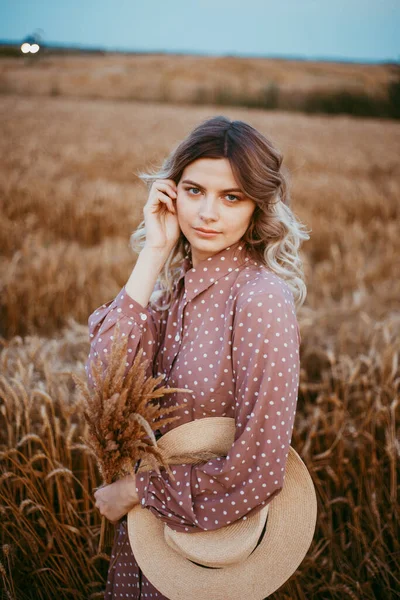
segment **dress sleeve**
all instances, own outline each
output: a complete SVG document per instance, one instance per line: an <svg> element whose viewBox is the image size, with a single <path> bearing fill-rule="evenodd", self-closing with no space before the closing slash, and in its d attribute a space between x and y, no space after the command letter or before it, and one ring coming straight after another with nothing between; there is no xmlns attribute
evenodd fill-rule
<svg viewBox="0 0 400 600"><path fill-rule="evenodd" d="M96 309L90 316L88 320L90 343L90 351L85 365L88 387L92 390L94 385L91 373L91 364L99 355L104 369L107 365L107 355L110 353L116 324L119 323L120 330L122 337L128 336L125 376L132 365L139 349L143 347L143 359L150 359L146 376L153 376L153 363L163 336L166 320L164 311L158 311L149 304L146 308L129 296L124 286L115 298ZM155 290L159 289L158 283L156 283Z"/></svg>
<svg viewBox="0 0 400 600"><path fill-rule="evenodd" d="M300 335L292 293L289 288L271 283L267 291L242 294L238 299L234 319L231 357L235 382L235 440L226 458L218 457L200 465L181 464L172 466L175 482L163 468L160 475L153 471L137 472L136 483L142 507L150 510L175 531L192 532L217 529L257 512L277 496L282 489L296 411L300 369L299 356Z"/></svg>

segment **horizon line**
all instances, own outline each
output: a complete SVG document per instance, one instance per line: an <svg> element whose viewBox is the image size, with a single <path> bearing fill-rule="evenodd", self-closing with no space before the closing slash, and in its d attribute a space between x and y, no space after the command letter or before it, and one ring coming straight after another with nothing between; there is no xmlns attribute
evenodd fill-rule
<svg viewBox="0 0 400 600"><path fill-rule="evenodd" d="M203 56L243 58L252 58L301 61L331 62L363 64L400 64L400 54L398 59L392 58L381 59L341 57L307 56L297 55L267 54L247 53L233 54L230 52L223 53L188 50L168 50L156 49L150 50L115 47L98 46L83 44L74 44L59 42L42 42L42 46L49 48L57 48L86 51L110 53L129 54L155 54ZM21 40L14 40L0 39L0 46L14 46L19 47L27 37L32 37L32 35L28 35Z"/></svg>

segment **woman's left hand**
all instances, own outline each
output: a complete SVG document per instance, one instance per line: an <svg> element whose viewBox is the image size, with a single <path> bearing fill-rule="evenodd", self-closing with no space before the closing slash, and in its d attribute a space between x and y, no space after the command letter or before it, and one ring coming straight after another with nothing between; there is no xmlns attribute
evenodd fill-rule
<svg viewBox="0 0 400 600"><path fill-rule="evenodd" d="M136 481L134 475L129 475L113 483L101 487L94 492L94 496L96 500L95 505L99 510L101 514L107 518L111 523L115 524L137 504L139 504L140 500L136 491Z"/></svg>

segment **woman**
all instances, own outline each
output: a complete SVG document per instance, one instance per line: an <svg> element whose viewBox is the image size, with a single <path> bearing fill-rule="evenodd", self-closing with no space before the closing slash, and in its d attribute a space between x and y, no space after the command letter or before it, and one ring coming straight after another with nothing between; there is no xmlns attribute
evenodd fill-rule
<svg viewBox="0 0 400 600"><path fill-rule="evenodd" d="M219 528L257 512L279 494L284 482L286 461L293 429L298 391L300 334L295 311L305 300L306 290L298 248L309 236L290 208L287 177L281 168L283 157L271 142L249 124L217 116L200 123L174 150L156 174L139 174L149 184L150 192L143 212L145 218L131 237L132 246L140 255L126 284L115 298L94 311L89 319L91 347L86 369L90 386L89 363L98 355L106 365L116 323L128 338L127 373L140 347L150 361L147 375L165 374L164 384L190 390L166 396L165 406L184 403L180 420L160 428L160 435L179 424L209 416L234 416L236 425L235 441L227 457L217 457L203 464L173 466L174 480L165 472L149 471L127 477L96 491L96 507L111 521L117 524L105 598L164 598L142 574L132 553L126 533L126 514L138 502L176 531L193 532Z"/></svg>

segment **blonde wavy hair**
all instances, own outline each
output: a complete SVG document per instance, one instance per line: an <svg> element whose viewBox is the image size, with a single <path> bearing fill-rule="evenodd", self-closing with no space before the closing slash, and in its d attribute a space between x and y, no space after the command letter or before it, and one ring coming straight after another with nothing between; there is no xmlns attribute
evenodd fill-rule
<svg viewBox="0 0 400 600"><path fill-rule="evenodd" d="M149 190L156 179L173 179L177 186L184 170L191 162L201 158L227 158L238 185L246 196L254 201L256 205L248 228L241 239L251 257L265 266L286 281L293 294L296 309L304 303L307 292L304 279L303 264L299 254L300 243L309 239L309 232L290 209L289 174L286 168L282 167L283 155L267 138L246 122L238 120L231 120L224 116L215 116L202 122L189 133L171 152L164 161L159 169L152 173L138 172L138 177L145 182ZM181 264L190 249L190 244L182 232L170 254L158 278L149 302L157 309L164 310L170 306L171 296L180 273ZM147 239L144 219L130 237L130 245L134 252L139 253L143 248ZM169 300L162 306L157 305L157 301L162 295Z"/></svg>

